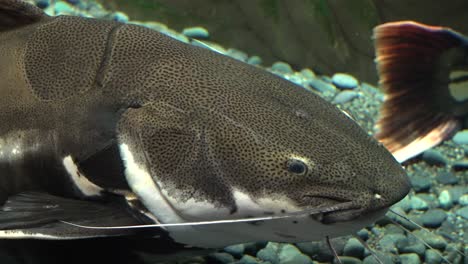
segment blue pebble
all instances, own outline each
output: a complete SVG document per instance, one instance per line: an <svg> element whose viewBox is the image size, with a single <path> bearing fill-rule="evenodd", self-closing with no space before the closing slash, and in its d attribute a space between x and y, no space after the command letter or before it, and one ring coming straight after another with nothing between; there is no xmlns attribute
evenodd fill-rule
<svg viewBox="0 0 468 264"><path fill-rule="evenodd" d="M457 161L452 164L452 169L456 171L463 171L468 170L468 160L464 159L466 160L461 160Z"/></svg>
<svg viewBox="0 0 468 264"><path fill-rule="evenodd" d="M291 66L287 63L283 62L276 62L271 66L271 70L281 73L287 74L291 74L295 71L293 71Z"/></svg>
<svg viewBox="0 0 468 264"><path fill-rule="evenodd" d="M324 94L326 93L335 94L337 90L335 86L322 80L318 79L310 79L308 83L311 88Z"/></svg>
<svg viewBox="0 0 468 264"><path fill-rule="evenodd" d="M457 210L456 209L456 214L462 217L463 218L468 220L468 206L465 206L461 208Z"/></svg>
<svg viewBox="0 0 468 264"><path fill-rule="evenodd" d="M349 102L354 99L360 96L360 93L350 90L343 90L345 91L341 91L333 100L333 103L336 104L343 104Z"/></svg>
<svg viewBox="0 0 468 264"><path fill-rule="evenodd" d="M183 29L182 34L190 38L203 39L207 39L209 38L209 34L208 30L202 27L189 27L191 28L187 28Z"/></svg>
<svg viewBox="0 0 468 264"><path fill-rule="evenodd" d="M248 58L248 55L244 52L233 48L229 48L225 54L233 58L241 61L246 62Z"/></svg>
<svg viewBox="0 0 468 264"><path fill-rule="evenodd" d="M410 181L414 190L417 192L423 192L427 191L431 188L432 184L430 179L429 177L410 175Z"/></svg>
<svg viewBox="0 0 468 264"><path fill-rule="evenodd" d="M468 130L463 130L458 132L457 132L452 139L456 144L460 144L460 145L464 144L468 144Z"/></svg>
<svg viewBox="0 0 468 264"><path fill-rule="evenodd" d="M363 262L359 259L354 257L344 256L340 256L339 258L342 264L360 264ZM333 263L337 263L336 261Z"/></svg>
<svg viewBox="0 0 468 264"><path fill-rule="evenodd" d="M284 264L313 264L312 260L307 256L301 253L294 245L288 244L281 244L280 249L278 253L279 261L279 263Z"/></svg>
<svg viewBox="0 0 468 264"><path fill-rule="evenodd" d="M278 263L279 262L279 258L277 253L279 244L274 242L268 242L268 243L265 248L261 249L257 254L257 258L258 258L264 261L268 261L274 264Z"/></svg>
<svg viewBox="0 0 468 264"><path fill-rule="evenodd" d="M428 203L423 199L417 196L412 196L410 199L411 208L414 210L427 210L428 208Z"/></svg>
<svg viewBox="0 0 468 264"><path fill-rule="evenodd" d="M341 73L337 73L332 76L332 81L334 85L340 88L345 89L353 89L357 87L358 85L358 81L352 76L347 74Z"/></svg>
<svg viewBox="0 0 468 264"><path fill-rule="evenodd" d="M207 258L208 259L210 263L225 264L229 264L234 262L235 260L233 256L227 253L221 252L217 252L209 255Z"/></svg>
<svg viewBox="0 0 468 264"><path fill-rule="evenodd" d="M453 205L454 200L451 194L448 190L442 190L439 195L438 198L438 202L439 200L440 207L448 209L452 207Z"/></svg>
<svg viewBox="0 0 468 264"><path fill-rule="evenodd" d="M114 12L112 16L113 20L118 22L127 23L129 20L129 18L125 13L121 12Z"/></svg>
<svg viewBox="0 0 468 264"><path fill-rule="evenodd" d="M438 209L431 209L427 211L421 216L421 218L422 222L425 227L434 228L440 227L444 221L447 217L447 215L444 210Z"/></svg>
<svg viewBox="0 0 468 264"><path fill-rule="evenodd" d="M261 65L262 63L262 59L258 56L251 56L253 57L249 57L247 61L248 64L255 65Z"/></svg>
<svg viewBox="0 0 468 264"><path fill-rule="evenodd" d="M78 0L66 0L67 3L74 5L77 5L82 1Z"/></svg>
<svg viewBox="0 0 468 264"><path fill-rule="evenodd" d="M241 259L237 262L235 263L238 264L256 264L260 263L258 259L252 256L248 255L243 255ZM266 263L262 261L261 264Z"/></svg>
<svg viewBox="0 0 468 264"><path fill-rule="evenodd" d="M422 158L427 164L434 166L444 166L447 164L447 160L445 156L440 152L436 150L430 149L423 153Z"/></svg>
<svg viewBox="0 0 468 264"><path fill-rule="evenodd" d="M457 184L459 180L458 179L453 173L449 172L440 172L436 177L437 182L438 182L445 185L450 185Z"/></svg>
<svg viewBox="0 0 468 264"><path fill-rule="evenodd" d="M407 254L402 254L400 255L401 263L410 264L419 264L421 263L420 259L418 255L414 253L411 253Z"/></svg>
<svg viewBox="0 0 468 264"><path fill-rule="evenodd" d="M356 238L350 238L345 245L343 254L346 256L349 256L358 258L362 258L364 253L365 248L364 247Z"/></svg>
<svg viewBox="0 0 468 264"><path fill-rule="evenodd" d="M224 251L232 255L237 258L241 258L243 256L245 249L245 245L243 244L238 244L236 245L232 245L224 248Z"/></svg>
<svg viewBox="0 0 468 264"><path fill-rule="evenodd" d="M395 253L399 253L398 252L396 245L398 243L405 243L403 242L407 241L407 237L403 234L386 234L379 242L379 244L382 249L383 250L387 252Z"/></svg>
<svg viewBox="0 0 468 264"><path fill-rule="evenodd" d="M48 7L49 7L50 3L50 0L36 0L36 6L37 6L42 9L44 9Z"/></svg>
<svg viewBox="0 0 468 264"><path fill-rule="evenodd" d="M438 250L431 249L427 249L425 253L425 258L424 258L426 263L429 264L438 264L443 263L442 261L442 257L440 256L440 252L436 251Z"/></svg>

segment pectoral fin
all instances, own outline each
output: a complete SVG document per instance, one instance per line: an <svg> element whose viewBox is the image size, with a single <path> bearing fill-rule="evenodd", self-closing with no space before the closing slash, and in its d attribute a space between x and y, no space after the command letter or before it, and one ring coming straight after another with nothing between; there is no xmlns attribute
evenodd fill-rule
<svg viewBox="0 0 468 264"><path fill-rule="evenodd" d="M128 229L117 230L84 229L69 225L61 221L71 222L82 225L96 226L137 225L145 223L144 220L136 218L125 206L123 203L112 201L104 202L77 200L60 197L38 192L26 192L10 197L0 209L0 238L26 238L49 239L73 239L97 237L137 235L137 232L145 232L149 234L148 230L126 230ZM153 235L157 235L158 230L152 229Z"/></svg>

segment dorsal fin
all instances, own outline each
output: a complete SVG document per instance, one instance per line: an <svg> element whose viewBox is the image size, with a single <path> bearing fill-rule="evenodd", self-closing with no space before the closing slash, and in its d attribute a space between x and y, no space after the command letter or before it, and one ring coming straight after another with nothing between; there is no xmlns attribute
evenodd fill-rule
<svg viewBox="0 0 468 264"><path fill-rule="evenodd" d="M46 16L44 12L39 8L33 5L28 3L21 0L0 0L0 32L17 27L26 25L34 23L38 21L42 18Z"/></svg>

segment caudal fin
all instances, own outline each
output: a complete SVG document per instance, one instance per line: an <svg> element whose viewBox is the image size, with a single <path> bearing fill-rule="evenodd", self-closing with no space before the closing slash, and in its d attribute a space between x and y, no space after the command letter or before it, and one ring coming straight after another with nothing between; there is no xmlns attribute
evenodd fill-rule
<svg viewBox="0 0 468 264"><path fill-rule="evenodd" d="M374 35L377 67L380 79L379 83L385 94L385 98L377 125L378 132L376 136L392 153L398 161L402 162L438 144L453 134L459 127L457 108L459 104L452 95L448 85L454 82L465 78L450 79L450 75L455 70L466 64L465 60L467 40L462 35L447 28L429 26L410 21L385 23L374 29Z"/></svg>

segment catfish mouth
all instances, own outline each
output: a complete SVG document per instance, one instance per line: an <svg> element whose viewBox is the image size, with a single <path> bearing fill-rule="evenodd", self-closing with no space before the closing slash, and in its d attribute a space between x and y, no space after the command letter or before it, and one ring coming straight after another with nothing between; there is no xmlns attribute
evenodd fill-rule
<svg viewBox="0 0 468 264"><path fill-rule="evenodd" d="M330 206L320 207L317 213L310 214L310 217L324 224L331 224L339 222L344 222L353 220L361 216L366 210L357 204L357 202L351 200L333 197L321 196L307 196L307 198L312 199L321 199L325 202L330 203L330 202L335 203Z"/></svg>

